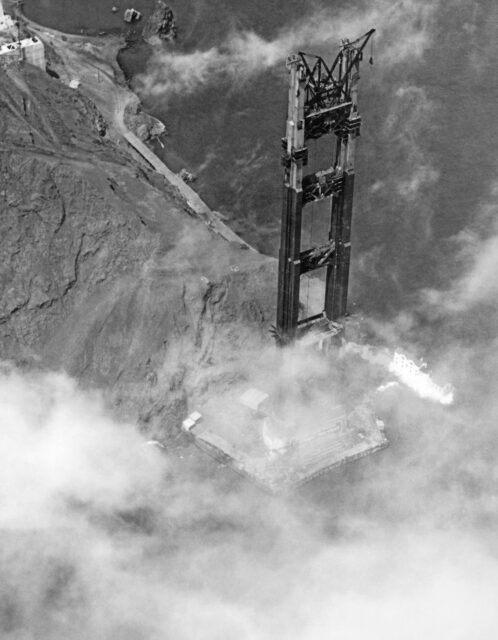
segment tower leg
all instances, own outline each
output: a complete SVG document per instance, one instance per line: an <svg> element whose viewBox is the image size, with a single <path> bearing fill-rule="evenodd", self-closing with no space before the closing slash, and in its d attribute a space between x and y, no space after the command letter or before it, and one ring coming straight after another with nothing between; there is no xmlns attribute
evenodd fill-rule
<svg viewBox="0 0 498 640"><path fill-rule="evenodd" d="M302 192L287 186L284 189L284 203L282 213L282 224L279 266L277 328L280 334L289 340L293 339L297 325L299 312L300 274L300 255L302 208Z"/></svg>
<svg viewBox="0 0 498 640"><path fill-rule="evenodd" d="M354 179L354 175L345 172L343 188L340 193L333 197L329 238L334 240L336 249L334 262L327 269L326 282L325 311L327 318L331 320L336 320L344 316L347 310L347 299L351 248L351 229Z"/></svg>

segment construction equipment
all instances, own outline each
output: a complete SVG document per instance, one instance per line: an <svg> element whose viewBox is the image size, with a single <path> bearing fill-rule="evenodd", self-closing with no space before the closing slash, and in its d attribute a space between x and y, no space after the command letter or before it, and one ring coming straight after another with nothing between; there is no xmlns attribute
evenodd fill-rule
<svg viewBox="0 0 498 640"><path fill-rule="evenodd" d="M277 323L275 333L280 344L287 344L317 323L340 320L346 313L351 244L351 224L353 199L355 143L360 131L361 118L358 112L357 97L360 64L365 47L376 30L372 29L355 41L343 40L338 54L330 68L321 57L300 52L287 58L287 67L290 73L290 83L286 135L282 140L283 147L284 185L279 266ZM302 251L302 235L303 209L306 204L332 197L329 233L318 246ZM326 268L324 307L323 312L300 319L300 280L302 275L320 268ZM335 147L331 145L331 164L329 168L305 175L304 168L308 163L308 142L329 134L335 135Z"/></svg>

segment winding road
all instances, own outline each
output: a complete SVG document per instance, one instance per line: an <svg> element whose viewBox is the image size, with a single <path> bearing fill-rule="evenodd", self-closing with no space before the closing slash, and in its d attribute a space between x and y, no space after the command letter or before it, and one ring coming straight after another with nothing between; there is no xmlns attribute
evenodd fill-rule
<svg viewBox="0 0 498 640"><path fill-rule="evenodd" d="M196 192L175 173L142 141L125 125L125 114L127 107L139 104L139 98L118 78L121 73L117 63L116 55L122 43L118 36L92 37L67 34L40 25L20 15L26 27L54 50L61 63L52 65L59 75L62 82L69 85L72 81L81 93L91 99L110 126L110 134L117 143L124 140L157 172L164 176L183 196L191 210L208 225L211 230L226 240L256 251L221 220L216 212L212 211Z"/></svg>

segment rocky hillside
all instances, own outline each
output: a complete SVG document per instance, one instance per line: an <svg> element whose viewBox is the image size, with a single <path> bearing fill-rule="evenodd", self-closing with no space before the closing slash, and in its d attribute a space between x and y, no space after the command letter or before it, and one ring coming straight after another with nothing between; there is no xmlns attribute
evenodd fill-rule
<svg viewBox="0 0 498 640"><path fill-rule="evenodd" d="M59 81L28 66L21 70L0 71L0 238L1 258L0 335L1 357L23 365L65 369L84 383L110 389L115 405L130 419L137 420L155 435L173 434L190 401L208 388L215 378L227 380L236 375L236 362L242 352L267 339L267 330L274 318L275 262L214 235L192 212L173 188L128 152L125 141L117 145L107 138L105 121L91 102Z"/></svg>

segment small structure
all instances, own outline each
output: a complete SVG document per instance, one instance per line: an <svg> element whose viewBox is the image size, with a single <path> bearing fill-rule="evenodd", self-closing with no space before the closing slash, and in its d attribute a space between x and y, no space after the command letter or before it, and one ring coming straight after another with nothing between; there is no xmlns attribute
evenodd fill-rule
<svg viewBox="0 0 498 640"><path fill-rule="evenodd" d="M182 428L185 432L189 432L202 420L202 415L197 411L193 411L182 423Z"/></svg>
<svg viewBox="0 0 498 640"><path fill-rule="evenodd" d="M145 442L142 446L147 447L153 447L158 449L162 449L164 450L166 448L164 444L157 440L150 440Z"/></svg>
<svg viewBox="0 0 498 640"><path fill-rule="evenodd" d="M124 17L124 21L128 23L131 23L137 21L141 19L142 15L140 12L133 8L130 8L125 10Z"/></svg>
<svg viewBox="0 0 498 640"><path fill-rule="evenodd" d="M251 388L244 392L240 398L240 403L256 413L261 412L263 404L268 400L269 396L268 394L258 389L254 388Z"/></svg>
<svg viewBox="0 0 498 640"><path fill-rule="evenodd" d="M196 180L196 176L185 168L182 168L180 172L179 173L180 178L186 183L191 183L195 181Z"/></svg>

